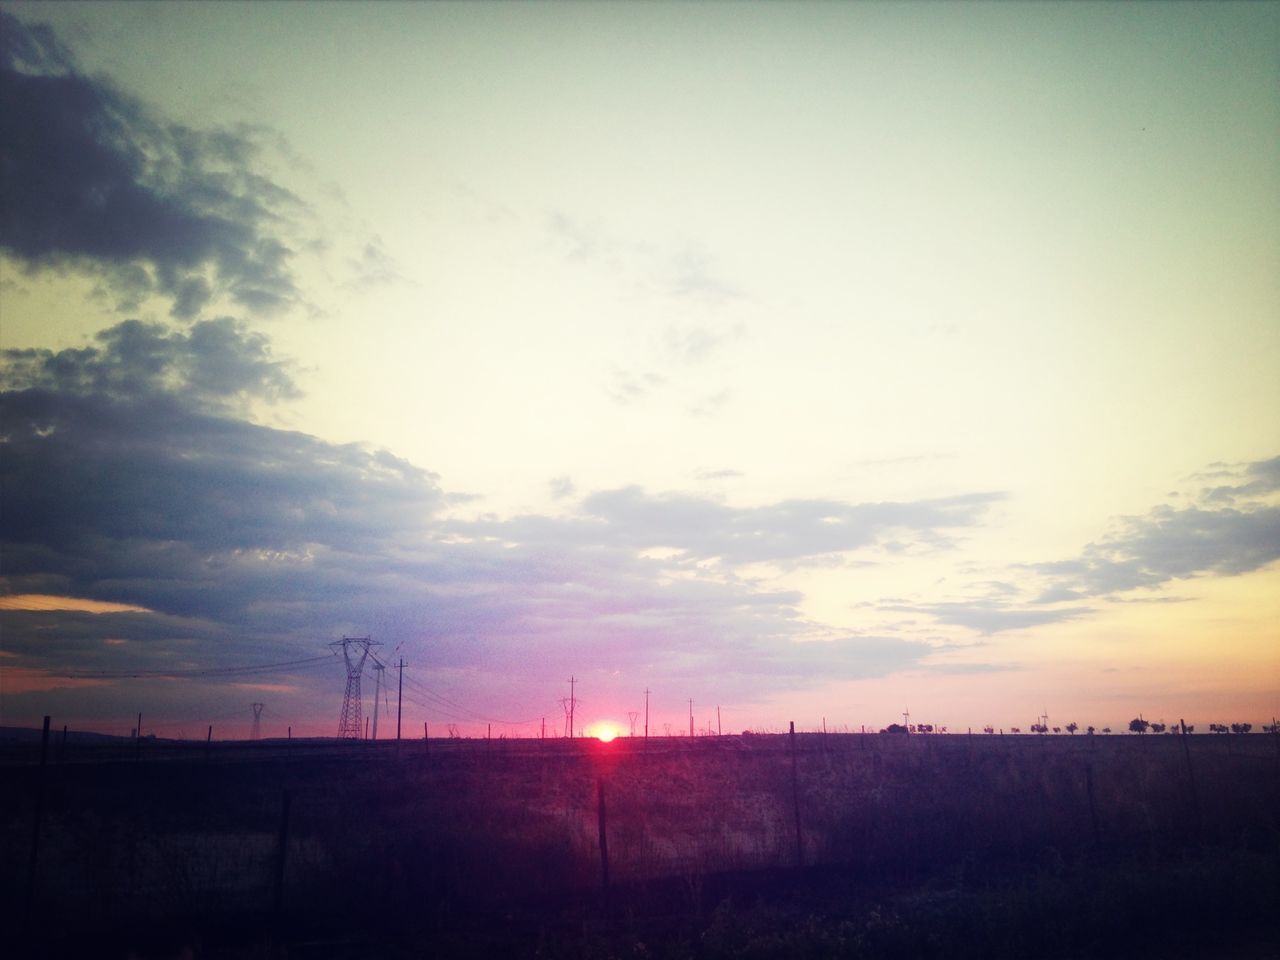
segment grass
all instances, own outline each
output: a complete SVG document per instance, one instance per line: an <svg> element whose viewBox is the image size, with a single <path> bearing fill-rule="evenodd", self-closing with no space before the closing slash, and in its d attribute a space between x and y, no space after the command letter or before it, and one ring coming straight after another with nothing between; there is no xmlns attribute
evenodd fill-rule
<svg viewBox="0 0 1280 960"><path fill-rule="evenodd" d="M1192 796L1182 744L1176 737L803 736L797 740L804 869L796 869L789 741L783 736L625 743L433 743L431 752L297 744L284 751L224 748L211 761L175 746L133 760L83 749L76 762L47 767L36 902L25 910L36 767L12 752L0 782L0 895L10 929L30 928L34 954L124 956L151 940L200 942L202 956L625 957L1151 957L1276 955L1280 935L1267 907L1280 900L1280 767L1270 736L1238 737L1229 754L1217 737L1191 738L1196 794ZM282 794L292 797L283 917L270 911ZM594 785L605 782L613 885L606 902L601 892Z"/></svg>

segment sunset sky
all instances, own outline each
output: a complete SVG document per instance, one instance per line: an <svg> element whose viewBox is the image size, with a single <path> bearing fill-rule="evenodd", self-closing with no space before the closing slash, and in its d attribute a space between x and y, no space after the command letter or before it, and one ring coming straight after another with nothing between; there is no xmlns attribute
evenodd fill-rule
<svg viewBox="0 0 1280 960"><path fill-rule="evenodd" d="M1270 723L1280 696L1280 4L570 3L526 4L0 4L0 725L60 724L126 734L139 710L157 736L248 735L251 701L265 702L264 734L334 735L345 677L328 644L344 635L373 636L385 663L406 662L405 725L522 736L564 728L559 702L576 676L580 723L622 726L651 689L651 733L713 725L719 704L725 730L884 726L902 716L961 729L1068 722L1123 728L1129 719Z"/></svg>

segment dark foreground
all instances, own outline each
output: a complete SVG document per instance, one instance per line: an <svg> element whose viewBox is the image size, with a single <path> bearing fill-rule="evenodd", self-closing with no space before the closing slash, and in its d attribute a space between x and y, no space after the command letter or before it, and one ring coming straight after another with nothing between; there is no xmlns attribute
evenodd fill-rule
<svg viewBox="0 0 1280 960"><path fill-rule="evenodd" d="M0 744L0 908L14 956L268 958L728 958L1280 958L1280 747L1271 736L1021 737L811 735L638 741L445 741L339 745L331 742L225 744L87 742L52 751L41 769L38 744Z"/></svg>

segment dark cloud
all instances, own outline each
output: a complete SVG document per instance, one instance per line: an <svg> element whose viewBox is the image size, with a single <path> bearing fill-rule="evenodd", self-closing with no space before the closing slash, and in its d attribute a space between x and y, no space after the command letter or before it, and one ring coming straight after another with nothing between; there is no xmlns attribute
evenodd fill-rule
<svg viewBox="0 0 1280 960"><path fill-rule="evenodd" d="M291 252L278 235L283 214L302 206L295 196L255 171L262 140L253 129L201 130L165 122L102 79L83 75L46 26L29 27L0 11L0 196L0 250L31 268L74 268L96 272L118 291L126 308L151 289L172 297L174 316L194 317L220 288L237 303L253 310L272 310L298 298L289 266Z"/></svg>
<svg viewBox="0 0 1280 960"><path fill-rule="evenodd" d="M160 324L129 320L97 334L97 346L55 352L47 349L4 350L0 355L0 370L6 390L54 393L71 397L97 397L115 401L165 397L178 399L194 409L222 408L250 399L274 401L299 396L287 363L273 358L267 338L251 332L240 322L226 317L196 322L188 330L175 330Z"/></svg>

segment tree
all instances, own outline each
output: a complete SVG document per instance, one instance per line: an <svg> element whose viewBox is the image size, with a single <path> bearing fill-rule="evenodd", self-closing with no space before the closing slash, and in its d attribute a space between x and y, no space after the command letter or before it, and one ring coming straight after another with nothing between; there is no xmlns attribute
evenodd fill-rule
<svg viewBox="0 0 1280 960"><path fill-rule="evenodd" d="M988 725L983 728L984 733L989 735L994 734L994 728Z"/></svg>
<svg viewBox="0 0 1280 960"><path fill-rule="evenodd" d="M1151 724L1140 716L1131 720L1129 724L1129 730L1140 735L1145 733Z"/></svg>
<svg viewBox="0 0 1280 960"><path fill-rule="evenodd" d="M1150 722L1150 728L1153 733L1164 733L1167 728L1166 724L1158 722Z"/></svg>
<svg viewBox="0 0 1280 960"><path fill-rule="evenodd" d="M1087 727L1087 734L1092 735L1096 732L1096 728L1091 725Z"/></svg>
<svg viewBox="0 0 1280 960"><path fill-rule="evenodd" d="M1102 728L1102 733L1105 734L1109 734L1113 731L1112 730L1109 726Z"/></svg>
<svg viewBox="0 0 1280 960"><path fill-rule="evenodd" d="M1065 726L1067 730L1072 736L1076 733L1079 728L1076 722L1072 721Z"/></svg>

